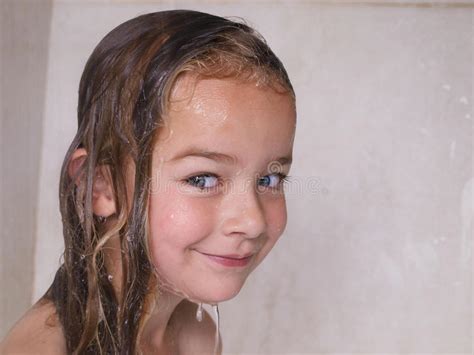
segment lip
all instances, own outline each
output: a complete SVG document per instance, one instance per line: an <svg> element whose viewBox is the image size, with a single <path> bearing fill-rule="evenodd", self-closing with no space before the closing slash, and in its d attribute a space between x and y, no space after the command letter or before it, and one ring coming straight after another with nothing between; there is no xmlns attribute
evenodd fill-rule
<svg viewBox="0 0 474 355"><path fill-rule="evenodd" d="M247 265L250 261L253 255L254 254L240 255L235 254L223 255L216 255L199 252L201 254L205 256L212 261L218 264L228 267L243 267Z"/></svg>

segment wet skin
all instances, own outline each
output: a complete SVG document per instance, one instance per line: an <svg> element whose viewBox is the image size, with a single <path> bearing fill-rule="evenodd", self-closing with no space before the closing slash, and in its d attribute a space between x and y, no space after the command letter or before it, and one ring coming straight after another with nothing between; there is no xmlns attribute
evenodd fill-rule
<svg viewBox="0 0 474 355"><path fill-rule="evenodd" d="M171 95L171 105L160 132L153 154L153 169L149 207L150 237L149 241L150 253L162 284L166 290L196 302L217 303L234 297L240 290L248 276L268 254L284 231L287 220L287 214L282 177L289 172L295 131L296 115L293 99L286 93L282 94L268 87L260 87L253 83L244 83L233 80L208 79L196 81L191 76L185 76L178 81ZM224 263L225 259L208 257L209 254L216 256L232 255L234 259L249 256L247 262Z"/></svg>

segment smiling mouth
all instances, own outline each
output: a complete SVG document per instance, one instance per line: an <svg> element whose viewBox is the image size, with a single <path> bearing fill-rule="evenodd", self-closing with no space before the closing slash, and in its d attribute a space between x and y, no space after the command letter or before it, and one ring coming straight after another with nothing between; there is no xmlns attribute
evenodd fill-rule
<svg viewBox="0 0 474 355"><path fill-rule="evenodd" d="M241 260L247 258L248 258L254 254L248 254L240 256L236 254L222 255L217 255L205 253L201 252L201 253L205 255L217 257L231 259Z"/></svg>
<svg viewBox="0 0 474 355"><path fill-rule="evenodd" d="M233 254L234 255L214 255L201 252L198 252L208 258L210 260L218 264L229 267L242 267L247 265L250 261L254 254L249 254L245 256L241 256Z"/></svg>

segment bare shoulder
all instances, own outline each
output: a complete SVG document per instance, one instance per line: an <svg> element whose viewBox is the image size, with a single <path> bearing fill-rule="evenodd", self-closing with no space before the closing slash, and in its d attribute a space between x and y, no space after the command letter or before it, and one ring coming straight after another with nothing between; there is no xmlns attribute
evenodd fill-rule
<svg viewBox="0 0 474 355"><path fill-rule="evenodd" d="M180 325L179 327L178 338L179 354L182 355L214 354L214 351L216 340L216 333L217 327L212 317L207 311L203 309L203 316L201 322L197 321L196 314L198 306L190 301L184 300L178 305L177 312L177 319ZM219 342L217 351L215 354L222 355L222 342L219 335Z"/></svg>
<svg viewBox="0 0 474 355"><path fill-rule="evenodd" d="M33 307L29 309L19 321L12 328L0 344L0 354L66 354L66 346L61 325L56 315L56 311L54 306L51 301L39 300Z"/></svg>

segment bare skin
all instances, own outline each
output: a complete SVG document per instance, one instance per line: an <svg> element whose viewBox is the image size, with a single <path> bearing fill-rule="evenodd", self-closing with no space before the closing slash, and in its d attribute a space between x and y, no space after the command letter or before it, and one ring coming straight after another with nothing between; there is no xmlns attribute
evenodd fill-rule
<svg viewBox="0 0 474 355"><path fill-rule="evenodd" d="M0 344L0 354L39 354L62 355L67 354L65 340L61 326L52 303L48 301L39 301L17 322ZM173 355L212 354L214 347L215 325L210 315L206 312L201 323L195 319L196 305L185 300L176 307L162 342L159 346L150 345L143 343L141 349L144 354L168 354ZM218 354L222 353L220 346Z"/></svg>
<svg viewBox="0 0 474 355"><path fill-rule="evenodd" d="M53 304L49 302L42 302L40 301L31 308L25 314L14 326L7 335L0 345L0 354L49 354L53 355L66 354L66 344L59 321L55 315L55 309Z"/></svg>

